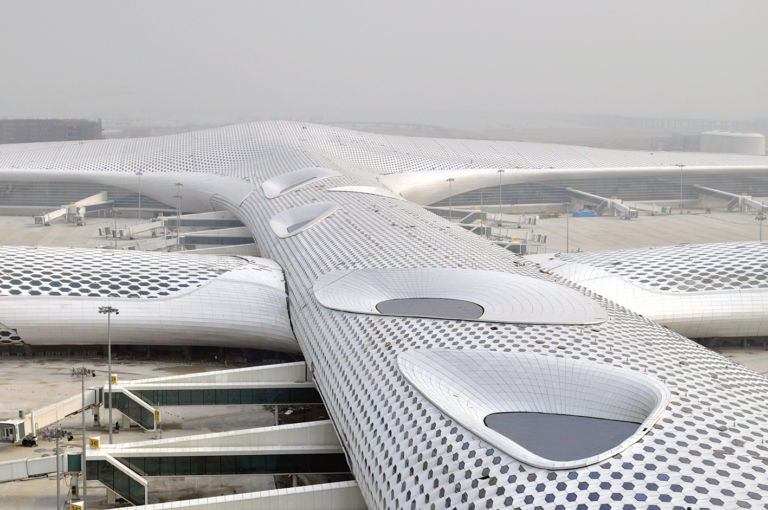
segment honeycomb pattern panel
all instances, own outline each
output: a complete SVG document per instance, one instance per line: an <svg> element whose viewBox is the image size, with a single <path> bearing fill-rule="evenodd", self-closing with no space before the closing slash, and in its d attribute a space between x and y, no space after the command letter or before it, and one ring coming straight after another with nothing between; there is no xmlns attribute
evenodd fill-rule
<svg viewBox="0 0 768 510"><path fill-rule="evenodd" d="M108 252L103 250L0 246L0 296L33 296L112 297L146 299L169 297L198 287L210 280L245 263L243 260L232 257L202 257L160 253L159 254L123 251Z"/></svg>
<svg viewBox="0 0 768 510"><path fill-rule="evenodd" d="M655 290L667 292L686 292L757 289L768 288L768 243L755 242L703 244L569 254L560 254L561 259L593 266L622 277L638 285Z"/></svg>
<svg viewBox="0 0 768 510"><path fill-rule="evenodd" d="M9 327L4 324L0 323L0 345L14 345L23 344L23 341L17 330Z"/></svg>
<svg viewBox="0 0 768 510"><path fill-rule="evenodd" d="M276 121L234 125L195 132L148 138L4 145L0 146L0 168L19 169L69 170L74 169L98 172L138 172L217 173L260 181L308 166L345 167L350 170L364 168L376 173L399 173L436 170L485 168L529 169L659 166L696 165L759 164L756 159L743 156L701 153L680 154L663 152L620 151L607 149L524 142L422 138L367 133L308 123Z"/></svg>

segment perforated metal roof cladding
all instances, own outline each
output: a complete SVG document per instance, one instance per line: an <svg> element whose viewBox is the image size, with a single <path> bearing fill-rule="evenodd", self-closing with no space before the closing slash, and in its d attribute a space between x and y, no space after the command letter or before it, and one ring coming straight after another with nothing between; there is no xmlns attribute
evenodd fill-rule
<svg viewBox="0 0 768 510"><path fill-rule="evenodd" d="M655 290L673 292L686 292L768 288L768 243L744 242L669 246L663 247L570 254L561 254L561 259L590 265L623 277L636 284Z"/></svg>
<svg viewBox="0 0 768 510"><path fill-rule="evenodd" d="M102 171L104 166L127 172L140 165L146 171L215 172L242 177L250 174L257 181L304 166L323 165L345 173L271 200L253 192L240 204L235 192L243 185L233 180L232 199L218 198L217 205L230 207L250 227L263 255L278 261L286 271L294 330L346 449L362 492L370 508L589 508L766 507L768 481L768 381L757 374L605 300L611 320L599 326L523 326L460 321L362 315L327 310L316 303L311 291L315 278L331 270L372 267L451 267L506 271L549 279L506 251L411 204L373 195L327 192L325 187L368 184L373 181L359 167L374 167L383 171L480 166L553 165L636 164L645 157L640 154L507 143L456 141L388 137L293 123L258 123L178 136L120 142L89 142L22 151L0 148L0 166L29 166ZM403 350L431 347L529 352L607 363L656 376L666 383L674 395L665 416L642 440L610 460L578 470L553 471L528 467L484 443L435 408L402 377L394 357ZM279 211L318 200L338 202L342 209L301 234L279 240L268 226L268 219Z"/></svg>
<svg viewBox="0 0 768 510"><path fill-rule="evenodd" d="M523 142L421 138L374 134L320 125L292 122L264 122L236 125L196 132L161 137L77 142L64 142L0 145L0 168L72 169L100 171L203 172L244 176L254 169L269 170L269 166L278 163L272 170L288 171L329 161L348 169L364 167L380 173L395 173L437 169L504 168L569 168L698 165L765 165L765 157L720 154L625 151L573 146Z"/></svg>
<svg viewBox="0 0 768 510"><path fill-rule="evenodd" d="M246 263L234 257L196 256L192 257L174 254L121 251L102 251L61 248L43 248L0 246L0 296L82 296L89 297L112 296L128 298L154 298L170 296L198 287L213 278Z"/></svg>

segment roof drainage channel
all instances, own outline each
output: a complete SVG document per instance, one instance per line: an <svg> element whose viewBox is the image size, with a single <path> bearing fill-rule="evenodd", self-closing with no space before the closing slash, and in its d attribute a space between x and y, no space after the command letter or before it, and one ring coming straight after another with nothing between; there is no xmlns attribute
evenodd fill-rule
<svg viewBox="0 0 768 510"><path fill-rule="evenodd" d="M300 233L310 228L332 214L339 208L338 204L331 202L317 202L285 210L274 215L269 221L270 226L274 233L281 238L286 238Z"/></svg>
<svg viewBox="0 0 768 510"><path fill-rule="evenodd" d="M313 182L323 179L336 176L340 176L341 174L331 169L320 167L307 167L283 174L277 176L267 180L262 183L262 190L267 198L275 198L289 192L293 191Z"/></svg>
<svg viewBox="0 0 768 510"><path fill-rule="evenodd" d="M602 323L608 319L607 312L599 303L568 287L539 279L510 273L465 269L424 268L420 269L366 269L333 271L318 278L313 287L316 299L326 308L354 313L506 323L582 325Z"/></svg>

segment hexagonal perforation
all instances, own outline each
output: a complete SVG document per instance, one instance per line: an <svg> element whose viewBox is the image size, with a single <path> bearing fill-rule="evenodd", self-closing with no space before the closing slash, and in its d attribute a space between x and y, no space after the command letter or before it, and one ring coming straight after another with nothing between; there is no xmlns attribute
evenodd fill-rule
<svg viewBox="0 0 768 510"><path fill-rule="evenodd" d="M56 248L38 248L3 246L0 249L0 296L31 296L112 297L145 299L168 297L202 285L213 278L243 264L244 261L231 257L206 257L121 251L112 253L99 250Z"/></svg>

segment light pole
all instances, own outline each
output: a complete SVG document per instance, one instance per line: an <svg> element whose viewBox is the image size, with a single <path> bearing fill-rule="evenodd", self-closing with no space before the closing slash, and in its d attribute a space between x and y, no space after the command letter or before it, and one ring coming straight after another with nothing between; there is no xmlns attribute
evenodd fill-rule
<svg viewBox="0 0 768 510"><path fill-rule="evenodd" d="M180 219L182 203L182 196L181 191L184 184L178 181L175 185L178 191L176 195L173 197L177 199L177 230L176 228L177 234L177 251L181 251L180 234Z"/></svg>
<svg viewBox="0 0 768 510"><path fill-rule="evenodd" d="M117 234L116 213L116 209L113 204L112 212L113 216L113 230L114 248L116 251L117 247Z"/></svg>
<svg viewBox="0 0 768 510"><path fill-rule="evenodd" d="M680 205L679 203L680 210L680 214L683 214L683 169L685 165L681 164L677 165L680 169Z"/></svg>
<svg viewBox="0 0 768 510"><path fill-rule="evenodd" d="M111 314L119 315L119 309L109 306L100 306L98 310L100 314L106 314L108 318L107 326L108 338L108 419L109 423L108 427L109 433L109 444L113 444L112 402L112 382L111 349Z"/></svg>
<svg viewBox="0 0 768 510"><path fill-rule="evenodd" d="M761 202L761 207L756 217L754 218L758 221L759 225L759 242L762 243L762 224L766 217L762 203Z"/></svg>
<svg viewBox="0 0 768 510"><path fill-rule="evenodd" d="M570 202L567 202L566 205L566 253L569 253L569 230Z"/></svg>
<svg viewBox="0 0 768 510"><path fill-rule="evenodd" d="M86 421L85 416L86 412L85 403L85 387L84 383L85 379L85 366L83 362L81 369L81 385L82 407L82 446L81 465L83 484L83 506L84 510L87 510L87 479L86 456L86 427L85 423Z"/></svg>
<svg viewBox="0 0 768 510"><path fill-rule="evenodd" d="M504 173L504 169L498 169L499 179L499 217L498 226L501 227L502 225L502 174Z"/></svg>
<svg viewBox="0 0 768 510"><path fill-rule="evenodd" d="M61 509L60 489L61 469L61 461L60 438L62 434L61 425L60 422L55 430L55 444L56 466L57 473L56 478L56 484L57 494L56 498L57 506L57 510Z"/></svg>
<svg viewBox="0 0 768 510"><path fill-rule="evenodd" d="M451 222L453 217L452 212L452 183L456 180L452 177L447 179L449 192L449 198L448 196L449 204L449 219Z"/></svg>
<svg viewBox="0 0 768 510"><path fill-rule="evenodd" d="M139 171L135 173L138 179L138 214L137 216L140 221L141 217L141 183L142 171L140 168Z"/></svg>

